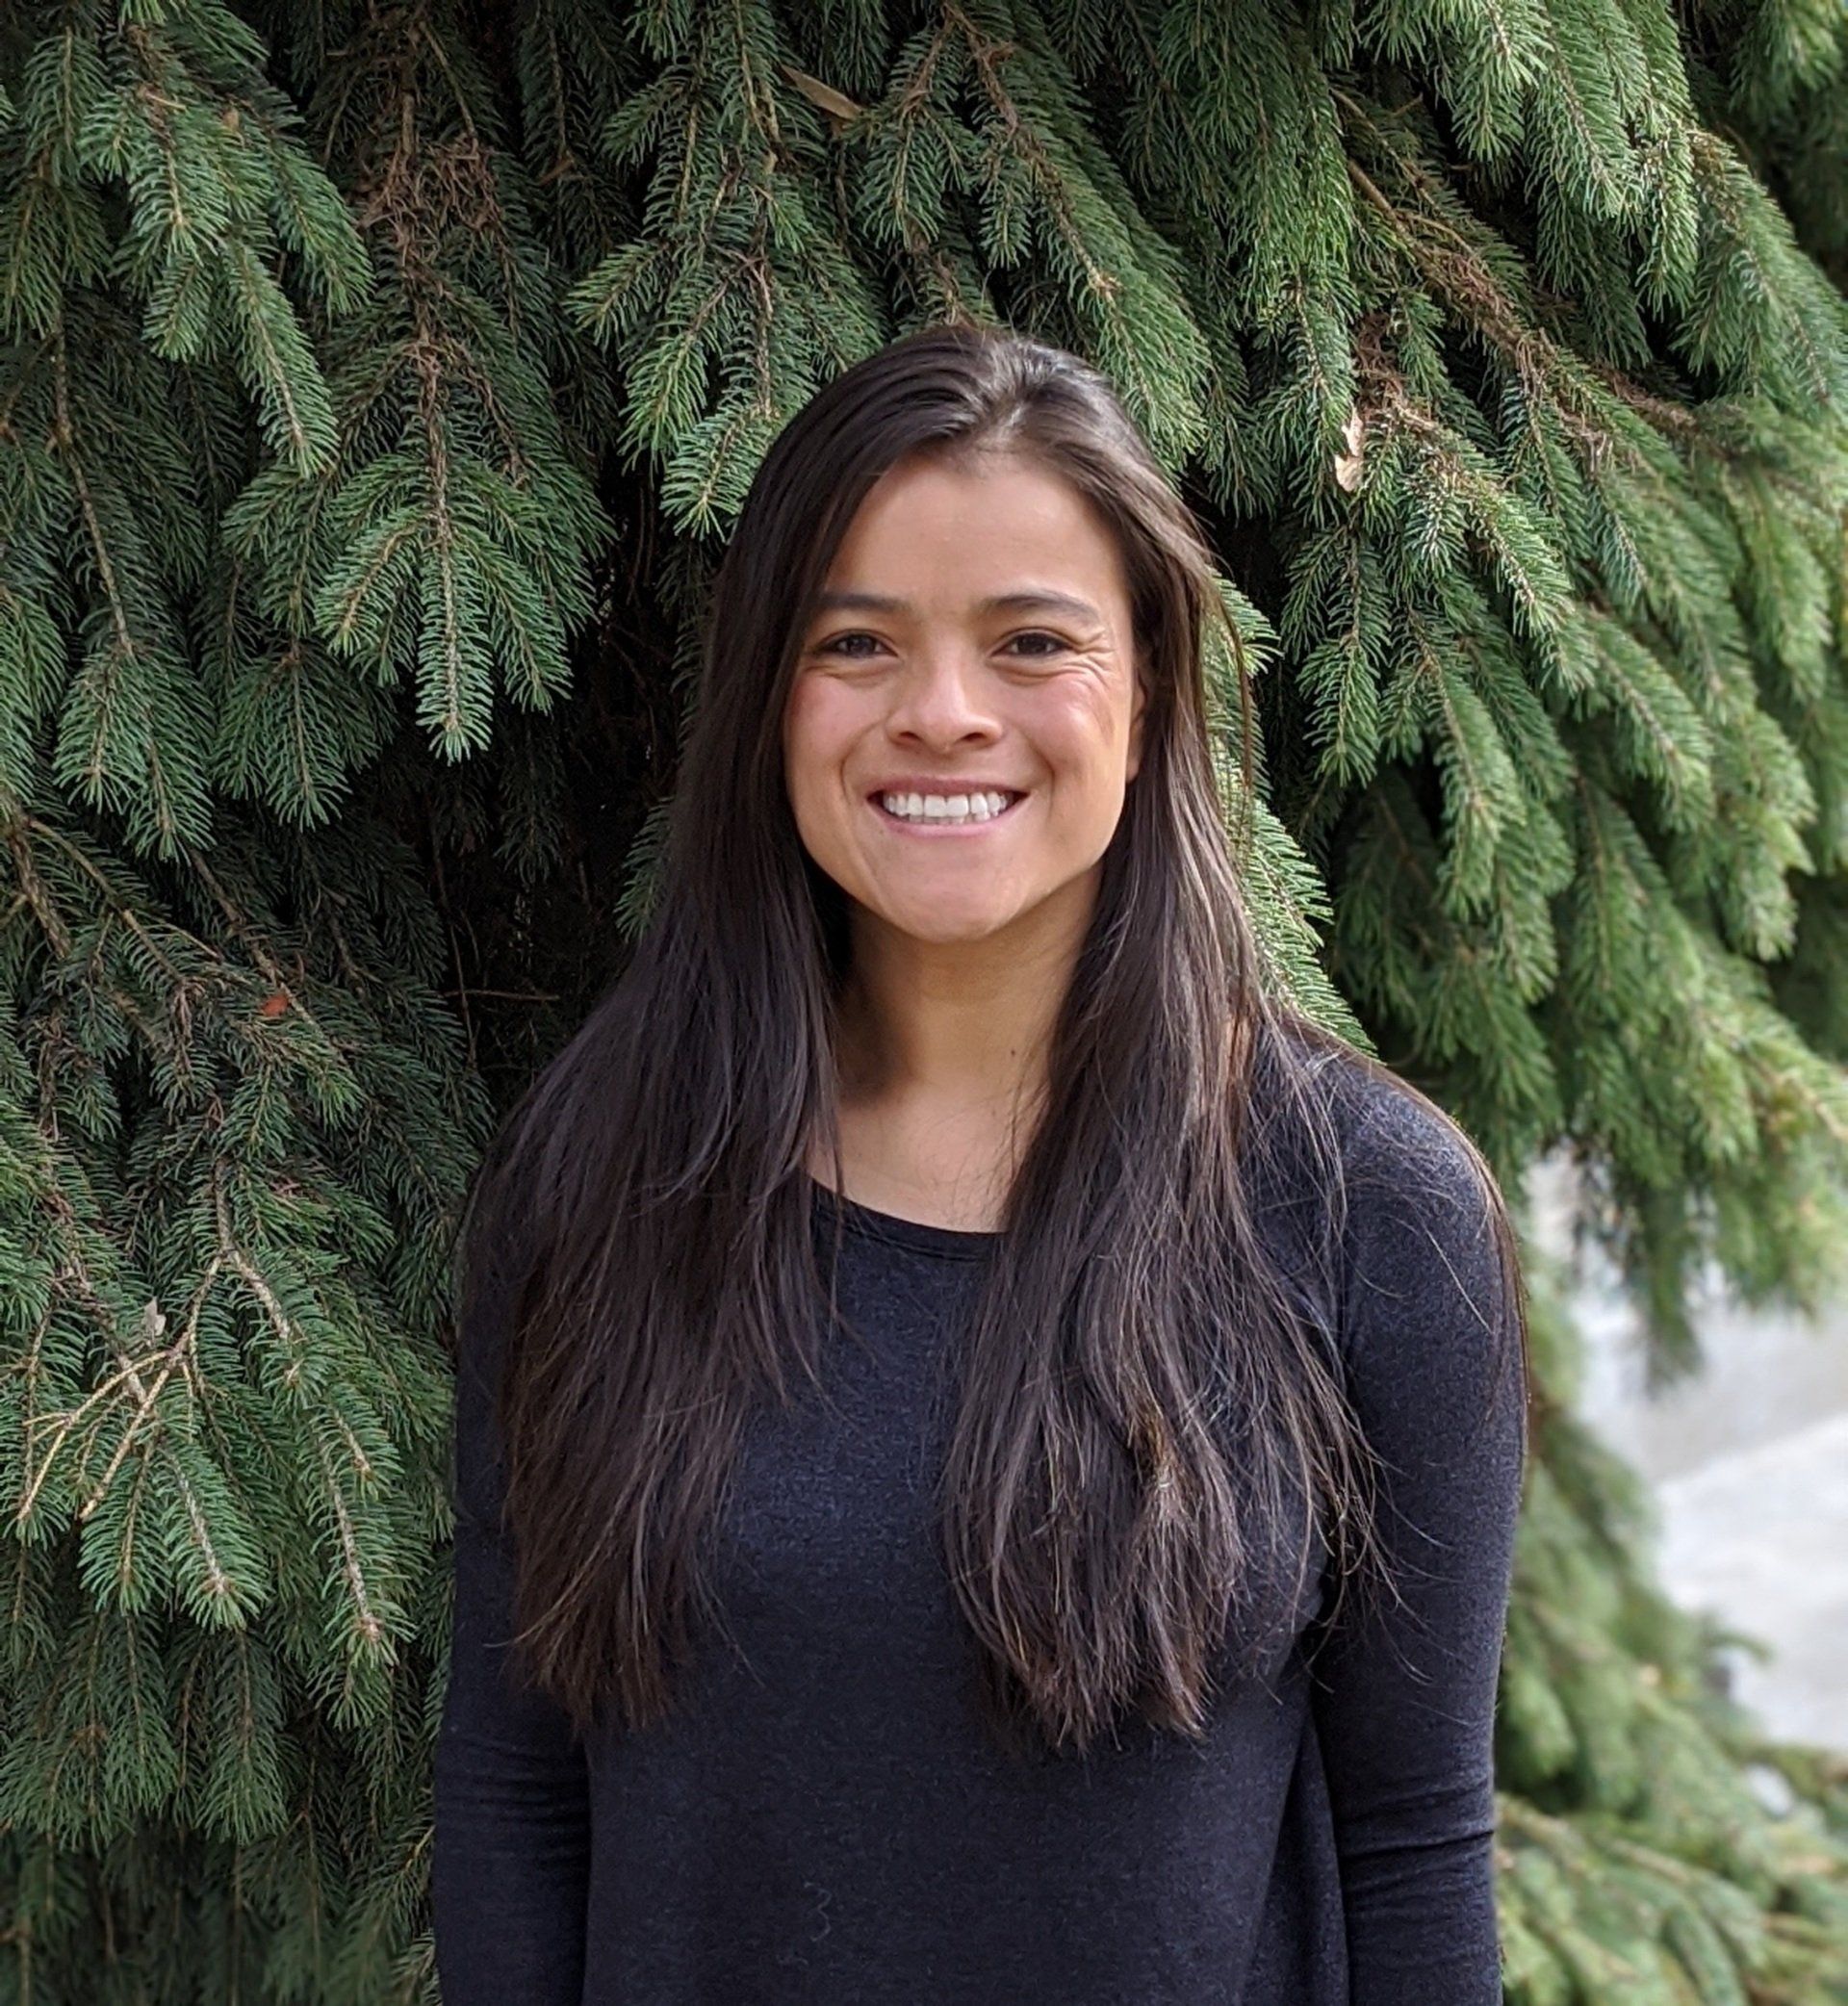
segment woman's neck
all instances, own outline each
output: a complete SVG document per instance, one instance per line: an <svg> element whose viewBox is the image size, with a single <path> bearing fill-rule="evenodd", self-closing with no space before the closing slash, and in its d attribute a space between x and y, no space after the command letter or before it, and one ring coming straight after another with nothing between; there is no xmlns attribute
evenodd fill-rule
<svg viewBox="0 0 1848 2006"><path fill-rule="evenodd" d="M908 940L880 944L857 961L837 1012L841 1179L846 1195L876 1208L975 1230L995 1230L1008 1189L1043 1109L1050 1041L1076 951L1036 954L1019 943L936 943ZM815 1157L808 1167L826 1182L835 1182L834 1168Z"/></svg>
<svg viewBox="0 0 1848 2006"><path fill-rule="evenodd" d="M933 940L910 934L859 908L852 928L852 960L837 1012L842 1094L864 1100L938 1104L947 1111L1010 1105L1041 1090L1052 1033L1092 914L1096 885L1076 880L1004 928L973 940Z"/></svg>

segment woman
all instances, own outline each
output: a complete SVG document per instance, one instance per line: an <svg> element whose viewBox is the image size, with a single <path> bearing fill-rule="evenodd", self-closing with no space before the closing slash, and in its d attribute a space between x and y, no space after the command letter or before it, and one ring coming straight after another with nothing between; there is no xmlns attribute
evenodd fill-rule
<svg viewBox="0 0 1848 2006"><path fill-rule="evenodd" d="M1073 356L1019 337L942 326L897 343L834 380L773 443L718 573L657 912L624 976L514 1111L472 1195L460 1348L454 1649L436 1769L435 1942L447 2006L883 2001L1482 2005L1500 1998L1491 1861L1493 1713L1525 1446L1526 1313L1506 1211L1478 1151L1434 1103L1267 995L1216 796L1200 646L1220 606L1207 547L1102 378Z"/></svg>

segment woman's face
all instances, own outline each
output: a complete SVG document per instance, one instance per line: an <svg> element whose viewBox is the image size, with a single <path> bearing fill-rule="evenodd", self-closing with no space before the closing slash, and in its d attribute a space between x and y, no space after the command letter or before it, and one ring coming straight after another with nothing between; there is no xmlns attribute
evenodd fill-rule
<svg viewBox="0 0 1848 2006"><path fill-rule="evenodd" d="M1082 930L1094 898L1097 870L1140 761L1143 692L1135 667L1128 591L1119 553L1105 522L1071 485L1019 456L991 454L960 466L920 454L888 470L863 501L836 553L802 644L783 730L786 783L801 838L817 864L869 915L911 937L938 943L983 939L1033 914ZM980 818L991 792L1007 799L1000 814Z"/></svg>

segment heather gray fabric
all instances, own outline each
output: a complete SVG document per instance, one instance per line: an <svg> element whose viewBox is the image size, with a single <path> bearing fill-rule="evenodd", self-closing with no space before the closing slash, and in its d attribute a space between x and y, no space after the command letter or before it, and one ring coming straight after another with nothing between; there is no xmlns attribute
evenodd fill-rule
<svg viewBox="0 0 1848 2006"><path fill-rule="evenodd" d="M1385 1461L1386 1532L1404 1590L1366 1631L1338 1624L1311 1665L1303 1647L1333 1590L1305 1596L1265 1676L1223 1691L1203 1745L1127 1729L1091 1753L1013 1768L979 1735L966 1695L967 1647L930 1536L931 1365L976 1281L988 1238L895 1219L812 1189L818 1228L844 1214L840 1303L876 1345L839 1344L831 1412L811 1398L793 1414L766 1406L748 1434L728 1510L720 1591L731 1639L711 1639L674 1721L646 1735L574 1741L550 1707L509 1689L497 1646L512 1629L489 1402L507 1292L487 1290L460 1336L454 1647L436 1765L435 1946L446 2006L1500 2006L1493 1877L1492 1727L1523 1458L1515 1367L1491 1385L1487 1366L1504 1303L1483 1210L1460 1152L1423 1112L1367 1083L1349 1094L1343 1143L1359 1189L1343 1253L1334 1333L1362 1423ZM1315 1199L1296 1189L1274 1211L1286 1234Z"/></svg>

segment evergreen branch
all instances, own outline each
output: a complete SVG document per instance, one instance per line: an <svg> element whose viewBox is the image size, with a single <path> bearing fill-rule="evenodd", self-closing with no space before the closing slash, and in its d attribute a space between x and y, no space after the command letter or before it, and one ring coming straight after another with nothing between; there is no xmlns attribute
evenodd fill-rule
<svg viewBox="0 0 1848 2006"><path fill-rule="evenodd" d="M160 1354L160 1370L144 1389L138 1369L132 1362L127 1366L127 1382L136 1397L136 1404L108 1465L75 1514L79 1523L90 1518L111 1488L116 1472L126 1458L171 1375L183 1367L191 1376L195 1361L197 1308L210 1285L213 1270L209 1270L192 1297L176 1340ZM143 1315L151 1335L160 1335L167 1321L157 1302L150 1301ZM190 1512L195 1507L192 1490L180 1479Z"/></svg>
<svg viewBox="0 0 1848 2006"><path fill-rule="evenodd" d="M51 1428L51 1438L36 1470L28 1457L26 1479L19 1503L13 1513L14 1525L23 1525L30 1519L38 1495L66 1441L91 1408L110 1400L117 1387L128 1383L138 1394L141 1390L140 1372L150 1369L171 1353L170 1350L153 1351L138 1359L123 1358L117 1370L97 1383L74 1408L60 1410L46 1409L27 1416L23 1428L28 1441L36 1431Z"/></svg>

